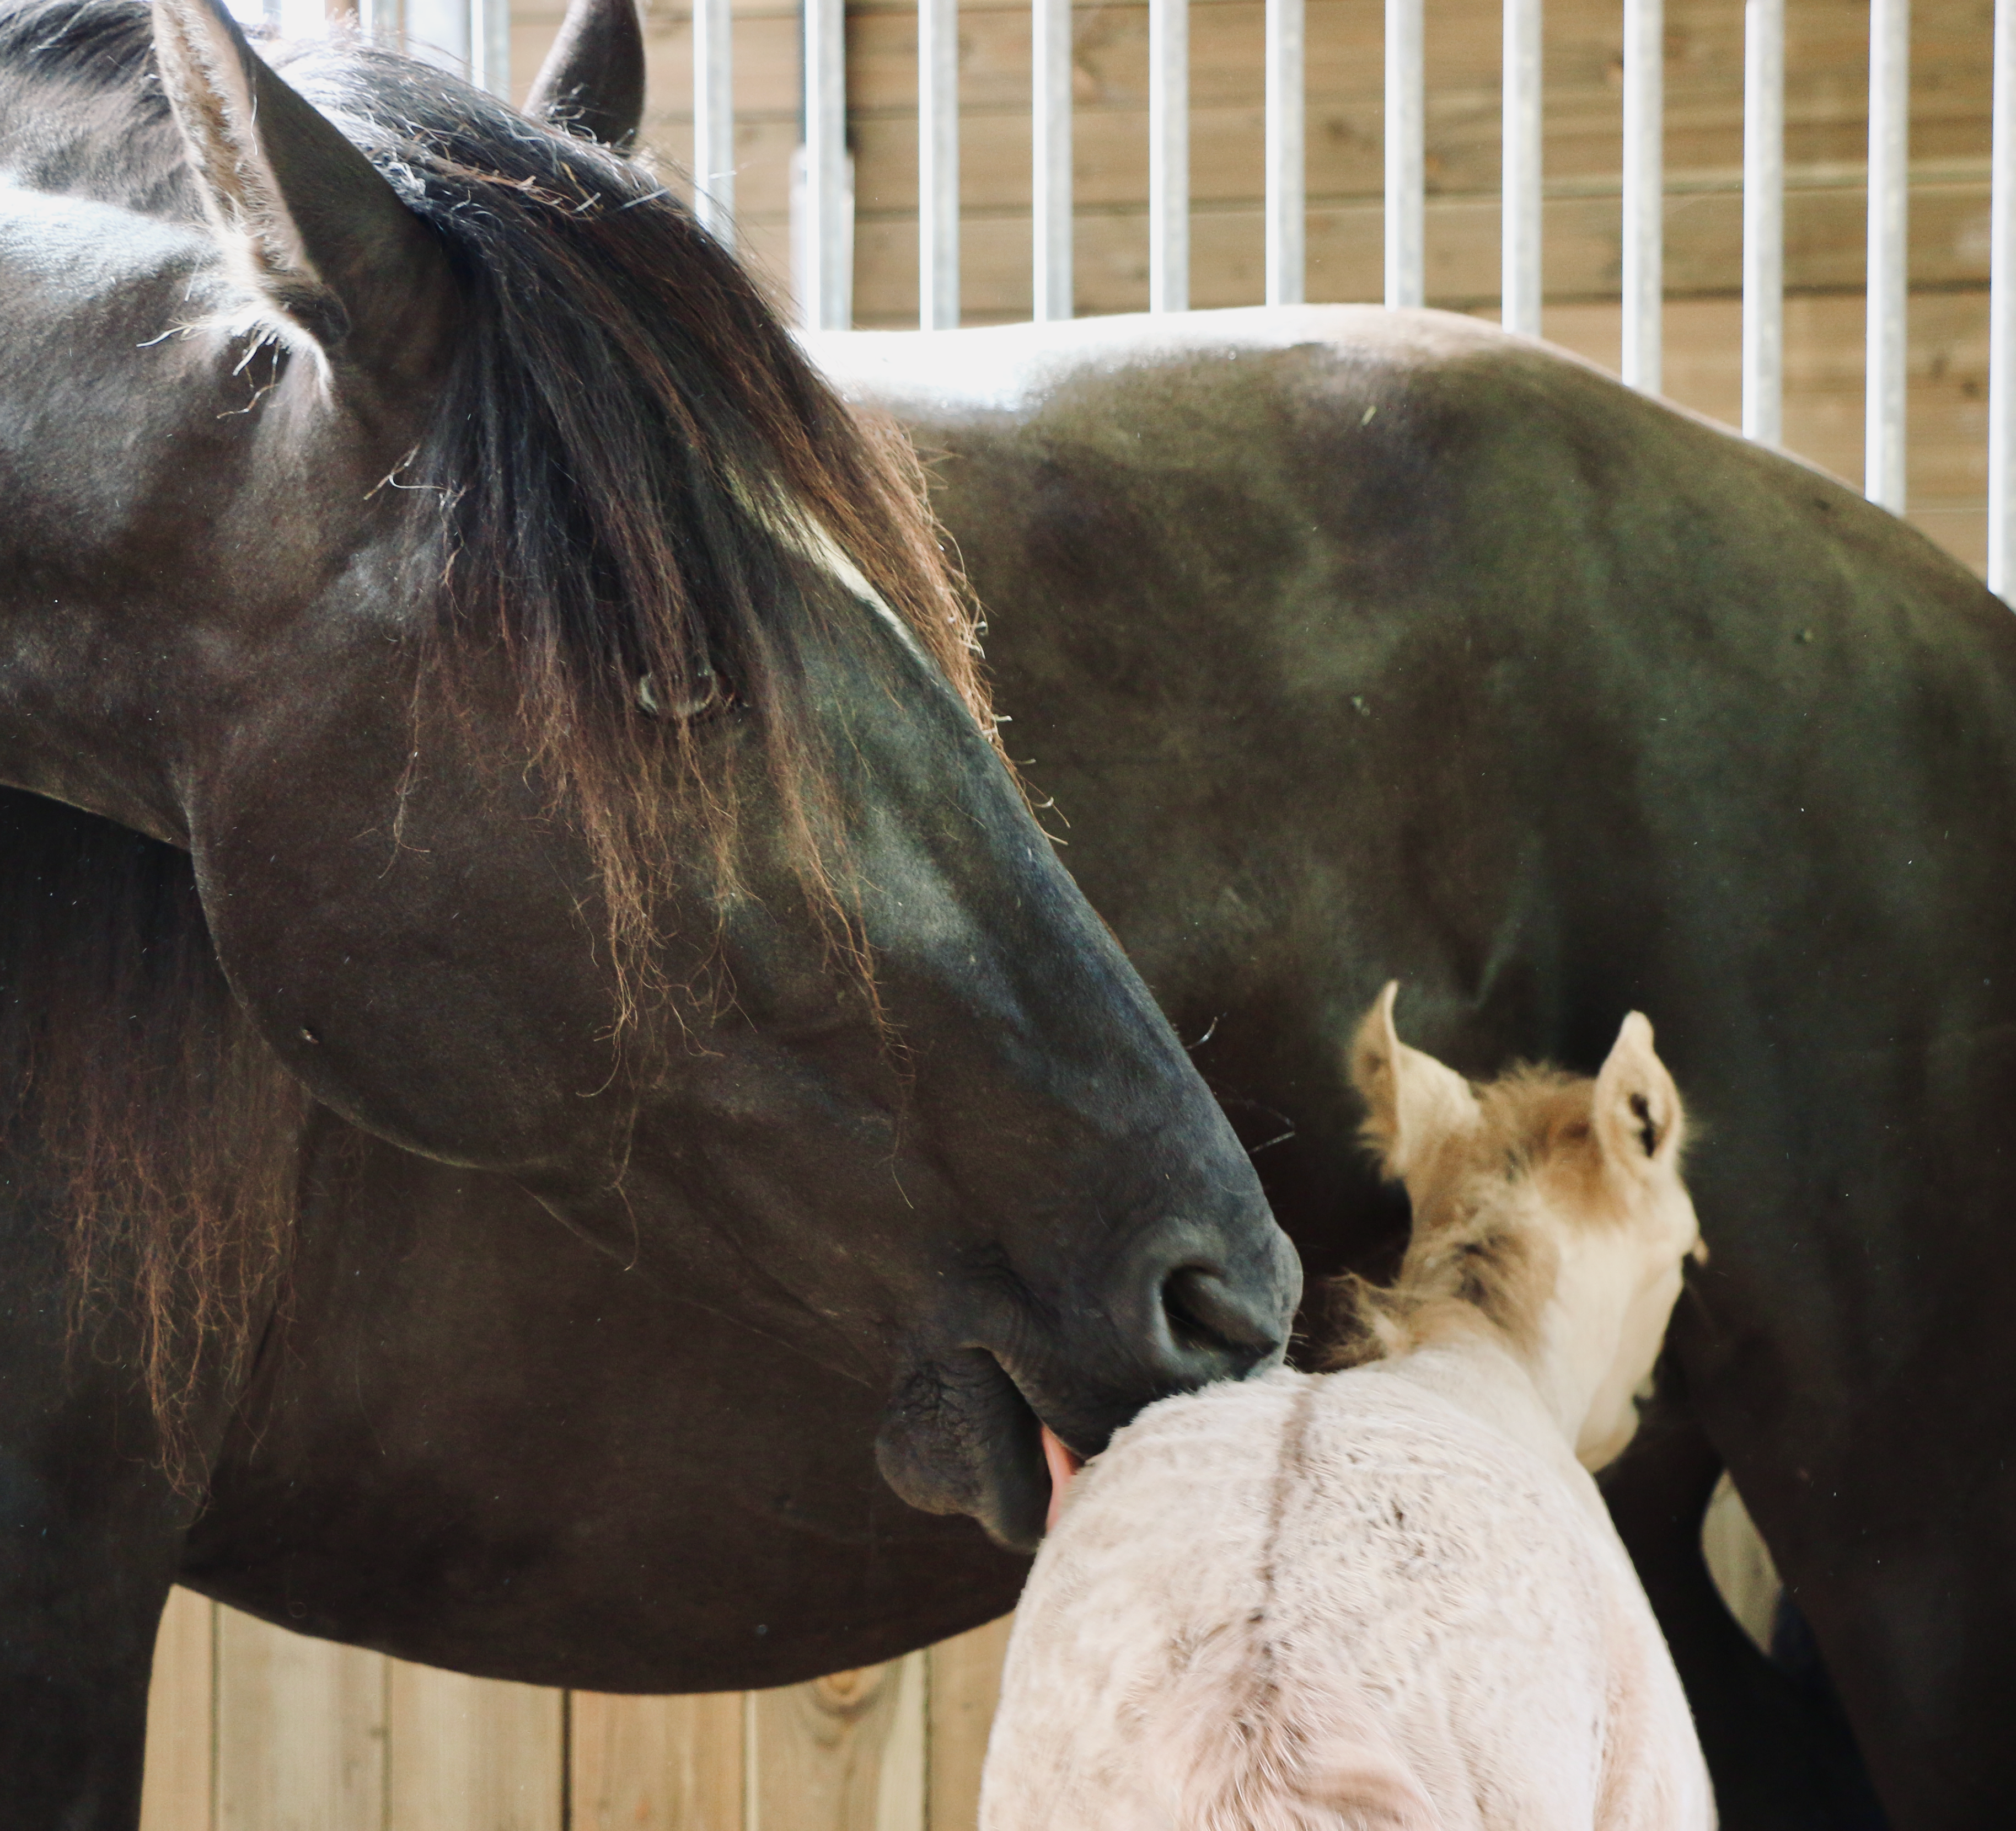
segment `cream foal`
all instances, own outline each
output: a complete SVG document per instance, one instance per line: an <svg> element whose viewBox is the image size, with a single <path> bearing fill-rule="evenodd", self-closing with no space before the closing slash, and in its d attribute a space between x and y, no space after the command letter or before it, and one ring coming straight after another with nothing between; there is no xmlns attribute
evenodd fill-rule
<svg viewBox="0 0 2016 1831"><path fill-rule="evenodd" d="M1629 1016L1596 1080L1523 1069L1480 1088L1398 1040L1389 985L1359 1032L1352 1072L1370 1112L1366 1134L1413 1199L1413 1232L1399 1281L1387 1290L1347 1281L1353 1326L1345 1369L1314 1376L1283 1370L1154 1405L1075 1479L1023 1595L986 1761L982 1831L1458 1831L1710 1827L1713 1800L1687 1703L1652 1613L1589 1473L1622 1450L1699 1231L1679 1170L1683 1114L1643 1017Z"/></svg>

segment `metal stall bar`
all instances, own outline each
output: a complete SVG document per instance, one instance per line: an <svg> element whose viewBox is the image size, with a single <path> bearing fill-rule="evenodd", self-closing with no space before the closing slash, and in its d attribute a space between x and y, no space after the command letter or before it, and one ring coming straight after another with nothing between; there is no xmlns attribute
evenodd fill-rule
<svg viewBox="0 0 2016 1831"><path fill-rule="evenodd" d="M920 323L926 330L956 327L959 322L959 236L957 0L918 0Z"/></svg>
<svg viewBox="0 0 2016 1831"><path fill-rule="evenodd" d="M1994 29L1991 220L1989 409L1989 421L1987 582L1990 589L2007 598L2011 592L2012 535L2016 535L2016 0L1996 0Z"/></svg>
<svg viewBox="0 0 2016 1831"><path fill-rule="evenodd" d="M1385 27L1384 178L1384 302L1389 308L1418 307L1424 303L1424 97L1423 0L1386 0Z"/></svg>
<svg viewBox="0 0 2016 1831"><path fill-rule="evenodd" d="M851 214L845 139L844 0L804 0L805 67L805 154L802 214L805 238L800 258L801 322L809 329L846 329L851 320Z"/></svg>
<svg viewBox="0 0 2016 1831"><path fill-rule="evenodd" d="M1305 278L1305 0L1265 0L1265 298L1269 305L1299 304L1304 301Z"/></svg>
<svg viewBox="0 0 2016 1831"><path fill-rule="evenodd" d="M1663 0L1625 0L1623 54L1622 283L1622 373L1625 383L1651 394L1661 392L1663 226Z"/></svg>
<svg viewBox="0 0 2016 1831"><path fill-rule="evenodd" d="M1033 0L1032 115L1033 318L1040 322L1069 319L1073 311L1072 96L1071 0Z"/></svg>
<svg viewBox="0 0 2016 1831"><path fill-rule="evenodd" d="M732 0L693 0L694 213L703 227L723 245L732 249L734 244L735 171L732 62Z"/></svg>
<svg viewBox="0 0 2016 1831"><path fill-rule="evenodd" d="M1865 467L1864 494L1868 499L1901 514L1906 506L1906 405L1910 0L1871 0L1868 179Z"/></svg>
<svg viewBox="0 0 2016 1831"><path fill-rule="evenodd" d="M1774 448L1782 442L1784 45L1784 0L1747 0L1743 199L1742 430L1748 437Z"/></svg>
<svg viewBox="0 0 2016 1831"><path fill-rule="evenodd" d="M401 50L405 49L405 0L358 0L358 22L361 32L369 42L387 49Z"/></svg>
<svg viewBox="0 0 2016 1831"><path fill-rule="evenodd" d="M1151 312L1186 311L1189 302L1189 147L1187 0L1149 0L1150 67L1149 278Z"/></svg>
<svg viewBox="0 0 2016 1831"><path fill-rule="evenodd" d="M509 59L510 0L471 0L468 30L472 82L491 93L509 100L510 88Z"/></svg>
<svg viewBox="0 0 2016 1831"><path fill-rule="evenodd" d="M1501 258L1501 320L1508 330L1538 337L1541 330L1542 139L1542 0L1503 0Z"/></svg>

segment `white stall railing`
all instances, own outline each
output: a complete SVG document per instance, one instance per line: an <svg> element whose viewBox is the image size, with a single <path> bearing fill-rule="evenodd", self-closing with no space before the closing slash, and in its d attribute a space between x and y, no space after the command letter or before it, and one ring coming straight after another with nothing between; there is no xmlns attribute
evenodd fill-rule
<svg viewBox="0 0 2016 1831"><path fill-rule="evenodd" d="M1910 0L1870 0L1864 488L1869 499L1901 514L1906 505ZM1745 0L1741 427L1751 438L1775 445L1783 439L1785 0ZM804 142L796 186L797 306L807 325L838 328L851 320L853 200L845 131L844 0L804 0ZM1624 0L1622 366L1625 380L1655 394L1661 386L1664 0ZM2016 0L1997 0L1995 10L1988 488L1988 578L1999 593L2016 583ZM1509 330L1538 334L1543 293L1542 0L1503 0L1501 318ZM918 0L920 323L936 329L959 319L958 0ZM1032 316L1060 319L1073 312L1071 0L1032 0ZM1149 0L1149 290L1151 310L1185 310L1190 295L1189 0ZM1265 297L1272 304L1299 302L1305 292L1305 0L1265 0ZM1384 299L1390 306L1418 305L1425 297L1423 0L1385 0ZM696 195L702 220L725 240L733 236L734 171L729 0L693 0ZM508 90L508 0L360 0L365 31L462 62L488 88ZM296 6L319 9L322 0L235 0L251 15L285 26Z"/></svg>
<svg viewBox="0 0 2016 1831"><path fill-rule="evenodd" d="M1741 425L1746 435L1775 447L1782 439L1784 192L1784 0L1747 0L1745 17Z"/></svg>

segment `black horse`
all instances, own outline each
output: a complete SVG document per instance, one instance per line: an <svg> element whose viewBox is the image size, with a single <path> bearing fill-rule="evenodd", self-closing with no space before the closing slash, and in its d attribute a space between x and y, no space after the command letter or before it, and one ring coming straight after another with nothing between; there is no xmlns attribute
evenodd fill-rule
<svg viewBox="0 0 2016 1831"><path fill-rule="evenodd" d="M1086 1450L1152 1397L1278 1356L1298 1278L1245 1154L1144 987L1057 861L992 742L961 600L900 447L860 427L816 377L734 265L639 168L414 63L339 46L268 67L211 1L17 0L0 9L0 1815L24 1826L131 1823L154 1623L176 1579L290 1625L474 1671L636 1689L760 1685L880 1656L1005 1609L1021 1570L1009 1546L1034 1541L1046 1499L1038 1421ZM542 92L588 122L609 45L592 21L571 34Z"/></svg>
<svg viewBox="0 0 2016 1831"><path fill-rule="evenodd" d="M2007 1648L2016 1637L2016 618L1924 538L1819 473L1629 391L1580 362L1458 317L1338 308L819 341L829 372L909 425L989 619L987 650L1017 762L1055 805L1073 874L1119 935L1242 1133L1309 1274L1381 1266L1401 1226L1358 1148L1343 1044L1382 981L1397 976L1423 1047L1481 1075L1518 1056L1595 1067L1622 1011L1643 1008L1704 1127L1688 1169L1711 1253L1676 1314L1665 1423L1621 1468L1611 1499L1689 1681L1727 1825L1847 1825L1874 1814L1849 1742L1819 1700L1751 1649L1716 1601L1698 1550L1701 1516L1720 1468L1730 1468L1814 1635L1894 1822L1916 1827L1997 1823L2016 1793Z"/></svg>

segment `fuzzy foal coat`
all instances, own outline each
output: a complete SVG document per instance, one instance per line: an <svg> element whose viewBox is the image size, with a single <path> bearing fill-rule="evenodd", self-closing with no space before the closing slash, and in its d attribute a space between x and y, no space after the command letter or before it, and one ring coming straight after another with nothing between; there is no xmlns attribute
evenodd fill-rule
<svg viewBox="0 0 2016 1831"><path fill-rule="evenodd" d="M1283 1371L1151 1407L1076 1480L1024 1596L988 1760L982 1831L1368 1831L1375 1827L1689 1831L1714 1823L1712 1796L1685 1699L1650 1608L1589 1476L1579 1465L1518 1361L1478 1335L1323 1377Z"/></svg>

